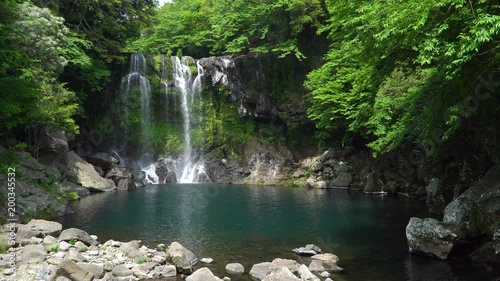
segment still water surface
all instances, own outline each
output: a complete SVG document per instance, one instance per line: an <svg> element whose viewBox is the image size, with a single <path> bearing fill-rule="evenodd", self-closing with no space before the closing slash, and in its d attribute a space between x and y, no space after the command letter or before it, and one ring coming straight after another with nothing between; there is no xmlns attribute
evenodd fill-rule
<svg viewBox="0 0 500 281"><path fill-rule="evenodd" d="M370 196L338 190L310 190L304 189L206 184L174 184L169 185L151 185L132 192L101 193L84 198L73 206L75 213L59 219L65 228L76 227L97 235L102 243L109 239L124 241L139 239L146 245L153 246L159 243L169 244L173 241L178 241L196 254L198 258L211 257L216 261L208 266L217 276L224 277L224 265L230 262L241 262L248 273L253 263L268 261L278 257L295 259L308 265L311 259L297 257L289 250L312 242L321 247L324 252L332 252L339 256L344 272L332 279L340 281L346 280L398 280L424 281L463 280L487 280L466 263L459 261L444 262L408 254L404 228L411 216L426 217L425 203L403 198ZM249 280L247 276L231 280Z"/></svg>

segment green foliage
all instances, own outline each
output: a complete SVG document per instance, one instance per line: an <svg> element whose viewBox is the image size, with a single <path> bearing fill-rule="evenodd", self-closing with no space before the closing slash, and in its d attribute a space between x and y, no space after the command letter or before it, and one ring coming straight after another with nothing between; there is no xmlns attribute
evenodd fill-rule
<svg viewBox="0 0 500 281"><path fill-rule="evenodd" d="M51 246L48 251L49 253L54 252L58 252L59 250L59 244L55 244L51 245Z"/></svg>
<svg viewBox="0 0 500 281"><path fill-rule="evenodd" d="M303 52L299 50L298 37L304 30L318 28L326 13L321 0L292 0L270 1L253 0L249 1L237 0L183 0L165 4L159 12L159 19L158 23L144 32L146 35L130 45L129 50L140 50L155 53L164 53L168 50L183 50L187 53L194 56L205 56L211 53L219 54L224 53L235 54L253 52L275 52L284 56L293 55L300 59L304 58Z"/></svg>
<svg viewBox="0 0 500 281"><path fill-rule="evenodd" d="M85 245L81 247L80 252L82 252L83 253L88 251L88 249Z"/></svg>
<svg viewBox="0 0 500 281"><path fill-rule="evenodd" d="M68 243L72 245L75 245L77 241L76 239L70 239Z"/></svg>
<svg viewBox="0 0 500 281"><path fill-rule="evenodd" d="M79 195L75 192L68 192L64 194L64 197L69 201L75 201L80 199Z"/></svg>
<svg viewBox="0 0 500 281"><path fill-rule="evenodd" d="M499 5L480 1L475 4L457 1L402 1L398 2L376 1L352 1L344 2L326 1L330 15L329 25L321 30L327 33L332 43L323 65L309 74L306 86L310 91L308 116L314 121L325 137L336 133L348 136L360 135L372 141L369 145L376 153L390 151L405 142L430 140L439 143L450 138L460 126L460 120L474 114L466 109L467 98L474 94L478 77L485 71L496 69L500 62L495 52L499 47L500 29Z"/></svg>
<svg viewBox="0 0 500 281"><path fill-rule="evenodd" d="M141 257L137 259L136 262L138 264L143 264L147 262L149 260L145 257Z"/></svg>

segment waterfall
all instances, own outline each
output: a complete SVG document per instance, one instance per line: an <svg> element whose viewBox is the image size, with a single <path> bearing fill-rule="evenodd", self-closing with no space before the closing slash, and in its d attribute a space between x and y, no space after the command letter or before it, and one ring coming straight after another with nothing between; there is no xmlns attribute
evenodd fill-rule
<svg viewBox="0 0 500 281"><path fill-rule="evenodd" d="M203 74L203 69L197 62L197 76L193 77L187 57L180 58L175 56L171 58L173 77L173 82L174 86L178 91L180 95L180 106L182 116L183 136L183 150L182 154L173 167L177 176L178 183L188 183L199 182L202 175L206 176L203 161L197 158L194 151L192 142L193 138L191 125L193 116L193 106L195 102L202 102L200 93L201 87L201 81ZM198 113L198 117L202 119L202 114Z"/></svg>
<svg viewBox="0 0 500 281"><path fill-rule="evenodd" d="M151 92L150 81L145 77L147 65L146 64L146 59L144 55L140 53L131 54L129 74L123 77L120 86L123 102L124 100L125 118L129 115L128 104L131 93L131 87L138 87L140 92L141 114L141 137L142 153L151 152L151 145L149 136L151 127ZM129 130L126 126L125 131Z"/></svg>

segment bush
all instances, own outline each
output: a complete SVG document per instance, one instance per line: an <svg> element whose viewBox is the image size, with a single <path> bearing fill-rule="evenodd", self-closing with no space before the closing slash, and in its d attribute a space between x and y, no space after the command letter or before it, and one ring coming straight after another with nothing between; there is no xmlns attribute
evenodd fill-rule
<svg viewBox="0 0 500 281"><path fill-rule="evenodd" d="M85 246L82 246L81 250L80 248L80 252L82 252L82 253L87 251L89 249Z"/></svg>

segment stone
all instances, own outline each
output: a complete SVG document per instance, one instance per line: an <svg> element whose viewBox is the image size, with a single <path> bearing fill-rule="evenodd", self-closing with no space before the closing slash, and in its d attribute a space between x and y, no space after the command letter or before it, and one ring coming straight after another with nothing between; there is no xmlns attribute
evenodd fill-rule
<svg viewBox="0 0 500 281"><path fill-rule="evenodd" d="M177 270L175 266L173 265L165 265L161 271L160 274L162 277L173 277L177 275Z"/></svg>
<svg viewBox="0 0 500 281"><path fill-rule="evenodd" d="M309 256L315 255L321 253L321 249L317 246L313 244L309 244L304 247L301 247L293 249L292 251L298 255Z"/></svg>
<svg viewBox="0 0 500 281"><path fill-rule="evenodd" d="M60 243L59 241L59 250L64 251L70 250L68 249L74 245L72 245L70 244L65 241L61 241Z"/></svg>
<svg viewBox="0 0 500 281"><path fill-rule="evenodd" d="M320 276L324 278L326 278L330 277L331 274L329 272L325 271L322 272L318 274L320 275Z"/></svg>
<svg viewBox="0 0 500 281"><path fill-rule="evenodd" d="M44 261L46 257L46 253L44 248L42 244L38 244L36 245L29 245L23 246L25 247L20 250L19 256L17 261L20 263L25 264L34 264L39 263Z"/></svg>
<svg viewBox="0 0 500 281"><path fill-rule="evenodd" d="M134 176L131 169L122 167L114 167L106 174L105 178L113 180L117 186L118 191L119 190L131 190L136 188Z"/></svg>
<svg viewBox="0 0 500 281"><path fill-rule="evenodd" d="M302 264L299 268L298 271L299 277L300 275L301 280L306 281L320 281L320 279L313 274L311 272L306 265Z"/></svg>
<svg viewBox="0 0 500 281"><path fill-rule="evenodd" d="M51 160L58 155L67 153L69 150L68 140L64 132L54 127L49 126L45 126L41 128L38 137L38 143L37 147L39 156L42 162L50 164L50 160ZM46 159L48 161L42 161Z"/></svg>
<svg viewBox="0 0 500 281"><path fill-rule="evenodd" d="M368 174L368 175L366 179L366 183L363 190L364 193L373 194L380 194L384 193L377 171L373 171Z"/></svg>
<svg viewBox="0 0 500 281"><path fill-rule="evenodd" d="M98 236L94 235L90 235L90 236L92 239L97 241L98 240Z"/></svg>
<svg viewBox="0 0 500 281"><path fill-rule="evenodd" d="M212 263L213 261L213 259L211 258L202 258L200 261L203 263L208 264Z"/></svg>
<svg viewBox="0 0 500 281"><path fill-rule="evenodd" d="M347 172L342 172L334 179L329 182L328 183L329 186L336 187L349 187L352 181L353 177L351 173Z"/></svg>
<svg viewBox="0 0 500 281"><path fill-rule="evenodd" d="M185 279L187 281L218 281L222 280L214 275L207 267L204 267L197 270L192 274Z"/></svg>
<svg viewBox="0 0 500 281"><path fill-rule="evenodd" d="M321 189L325 189L328 188L327 183L323 180L317 180L312 177L309 177L307 180L307 184L313 188Z"/></svg>
<svg viewBox="0 0 500 281"><path fill-rule="evenodd" d="M81 262L86 260L85 258L79 251L72 247L72 248L69 249L68 252L67 258L73 261L77 262Z"/></svg>
<svg viewBox="0 0 500 281"><path fill-rule="evenodd" d="M82 186L92 191L97 192L106 192L115 190L117 188L115 183L111 179L107 179L103 178L99 175L91 164L84 160L73 152L69 152L66 156L66 163L67 167L66 176L69 181Z"/></svg>
<svg viewBox="0 0 500 281"><path fill-rule="evenodd" d="M284 267L272 272L263 279L263 281L301 281L301 279L297 278L288 268Z"/></svg>
<svg viewBox="0 0 500 281"><path fill-rule="evenodd" d="M80 241L86 244L87 245L98 245L98 242L91 237L88 233L82 230L75 228L70 228L63 231L62 231L59 237L59 240L66 241L75 240Z"/></svg>
<svg viewBox="0 0 500 281"><path fill-rule="evenodd" d="M325 271L334 272L340 272L344 269L340 267L335 263L331 261L317 260L312 260L308 268L311 272L321 272Z"/></svg>
<svg viewBox="0 0 500 281"><path fill-rule="evenodd" d="M228 277L225 277L221 280L226 281L230 281L232 280Z"/></svg>
<svg viewBox="0 0 500 281"><path fill-rule="evenodd" d="M53 245L53 244L57 244L58 242L57 238L54 237L50 235L43 237L42 245L43 244L45 246L49 246L49 247Z"/></svg>
<svg viewBox="0 0 500 281"><path fill-rule="evenodd" d="M163 244L159 244L156 246L156 250L162 252L166 250L166 246Z"/></svg>
<svg viewBox="0 0 500 281"><path fill-rule="evenodd" d="M118 265L114 267L113 266L112 274L117 277L124 277L128 276L133 275L133 271L128 268L124 265Z"/></svg>
<svg viewBox="0 0 500 281"><path fill-rule="evenodd" d="M193 272L193 266L197 263L197 259L195 255L190 251L177 242L172 242L168 249L168 253L167 260L171 263L176 266L177 270L182 273L186 273L188 274Z"/></svg>
<svg viewBox="0 0 500 281"><path fill-rule="evenodd" d="M142 257L145 255L138 250L141 246L141 241L139 240L133 240L127 243L121 243L119 250L122 253L126 256L134 260Z"/></svg>
<svg viewBox="0 0 500 281"><path fill-rule="evenodd" d="M330 261L335 262L333 263L338 263L339 261L338 255L337 257L336 255L329 253L326 253L322 254L318 254L311 256L311 259L315 260Z"/></svg>
<svg viewBox="0 0 500 281"><path fill-rule="evenodd" d="M256 281L260 281L264 279L267 275L271 266L271 263L269 262L262 262L264 263L260 263L253 265L249 273L251 280Z"/></svg>
<svg viewBox="0 0 500 281"><path fill-rule="evenodd" d="M410 253L418 253L434 257L445 260L458 240L465 237L465 233L460 226L444 223L432 218L420 219L421 218L412 217L409 222L406 228L406 235Z"/></svg>
<svg viewBox="0 0 500 281"><path fill-rule="evenodd" d="M472 263L481 267L493 267L494 270L496 270L496 273L500 273L499 268L500 270L500 255L495 252L494 246L494 242L489 241L483 244L472 252L469 257Z"/></svg>
<svg viewBox="0 0 500 281"><path fill-rule="evenodd" d="M244 273L244 266L239 263L230 263L226 265L225 269L226 273L236 275L240 275Z"/></svg>
<svg viewBox="0 0 500 281"><path fill-rule="evenodd" d="M71 260L65 259L60 263L59 267L55 273L51 276L50 281L57 280L58 277L64 277L69 279L73 281L90 281L94 279L94 275L90 272L86 270L79 266Z"/></svg>
<svg viewBox="0 0 500 281"><path fill-rule="evenodd" d="M31 239L29 238L34 237L43 238L47 236L59 236L62 230L62 225L59 223L50 221L33 219L25 225L22 225L18 228L16 240Z"/></svg>
<svg viewBox="0 0 500 281"><path fill-rule="evenodd" d="M106 153L100 152L89 154L86 158L87 161L92 164L100 167L106 170L112 169L113 168L117 166L119 162L116 158Z"/></svg>
<svg viewBox="0 0 500 281"><path fill-rule="evenodd" d="M476 226L476 221L478 217L479 209L478 205L473 201L465 197L460 197L448 204L444 212L443 222L448 224L452 224L464 227L468 234L472 235L477 234L478 230Z"/></svg>
<svg viewBox="0 0 500 281"><path fill-rule="evenodd" d="M79 262L75 264L79 265L78 266L87 271L92 273L93 274L95 278L102 278L104 275L104 270L103 266L98 265L85 262Z"/></svg>
<svg viewBox="0 0 500 281"><path fill-rule="evenodd" d="M49 258L45 261L49 264L54 265L59 265L62 261L64 259L56 257L50 257L52 258Z"/></svg>
<svg viewBox="0 0 500 281"><path fill-rule="evenodd" d="M269 266L269 271L275 271L280 268L285 267L291 271L293 273L297 272L300 266L295 260L285 259L277 258L272 261L270 267Z"/></svg>
<svg viewBox="0 0 500 281"><path fill-rule="evenodd" d="M162 256L155 255L155 257L154 255L151 259L152 261L157 263L160 264L165 264L166 262L166 258Z"/></svg>

